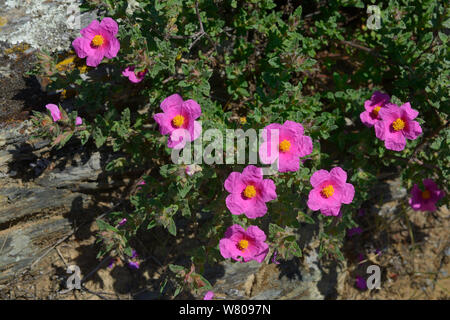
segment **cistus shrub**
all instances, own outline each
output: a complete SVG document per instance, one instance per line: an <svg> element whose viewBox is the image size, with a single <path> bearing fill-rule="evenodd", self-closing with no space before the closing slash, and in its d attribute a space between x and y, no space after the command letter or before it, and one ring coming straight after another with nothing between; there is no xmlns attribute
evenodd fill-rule
<svg viewBox="0 0 450 320"><path fill-rule="evenodd" d="M192 259L190 265L169 265L177 284L174 296L186 287L203 294L211 288L202 274L206 264L213 264L229 258L243 262L251 260L279 263L275 260L303 256L297 236L306 224L320 224L320 255L343 260L340 247L347 231L357 227L354 217L367 205L382 173L396 171L406 189L412 192L411 206L415 210L429 211L446 199L450 164L448 115L449 75L448 31L450 26L448 5L438 0L397 1L321 0L298 1L250 0L170 0L160 1L90 0L83 4L82 10L98 9L102 18L92 22L72 44L76 54L69 65L56 55L41 53L37 73L48 80L48 91L61 92L61 99L72 99L75 106L71 113L50 105L51 114L35 112L33 119L40 135L51 137L58 148L74 136L80 143L121 155L108 163L106 169L112 171L140 170L141 174L129 204L99 220L100 238L105 246L99 255L110 254L125 260L135 256L132 244L138 232L158 233L160 246L173 247L178 238L189 235L180 233L178 221L185 219L190 226L189 236L197 244L183 253ZM250 163L250 156L235 153L238 144L223 149L230 130L244 137L244 150L258 155L256 162ZM183 151L194 145L193 162L173 163L173 150ZM276 161L263 152L271 147L267 140L274 128L280 136L273 143L280 157ZM253 130L266 133L256 142L245 135ZM374 4L379 10L367 10Z"/></svg>

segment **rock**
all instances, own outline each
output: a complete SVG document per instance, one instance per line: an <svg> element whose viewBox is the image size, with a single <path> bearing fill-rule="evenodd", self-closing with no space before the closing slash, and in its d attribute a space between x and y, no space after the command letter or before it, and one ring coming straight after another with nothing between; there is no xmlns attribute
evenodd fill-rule
<svg viewBox="0 0 450 320"><path fill-rule="evenodd" d="M27 121L19 123L9 123L0 127L0 249L0 280L11 276L20 270L30 265L42 252L46 247L53 244L62 237L73 230L72 224L77 225L72 219L71 212L83 213L83 209L90 205L95 195L76 192L77 184L90 181L96 181L101 171L100 153L87 154L85 162L79 161L72 161L75 154L69 154L61 157L57 163L60 168L52 170L47 159L42 159L42 155L49 150L49 141L31 139L32 131L31 124ZM36 172L36 167L45 170L45 172ZM36 173L41 176L36 179Z"/></svg>
<svg viewBox="0 0 450 320"><path fill-rule="evenodd" d="M87 162L83 164L75 165L67 167L62 170L55 170L35 180L37 184L48 187L52 186L58 188L65 187L89 180L93 181L97 180L98 177L102 170L100 163L100 153L95 151L91 156Z"/></svg>
<svg viewBox="0 0 450 320"><path fill-rule="evenodd" d="M308 253L301 259L295 259L288 261L281 261L279 265L273 264L262 264L252 261L245 263L226 261L220 263L213 268L206 268L204 276L214 283L212 291L218 296L228 299L238 300L245 299L257 300L278 299L324 299L334 295L336 292L336 288L341 267L334 263L327 269L319 265L317 239L313 239L308 246Z"/></svg>
<svg viewBox="0 0 450 320"><path fill-rule="evenodd" d="M97 18L96 12L88 12L80 13L79 8L82 0L50 0L46 1L26 0L0 0L0 41L6 41L12 44L27 43L33 47L53 52L66 50L70 48L72 40L79 35L80 29L84 28L93 20Z"/></svg>
<svg viewBox="0 0 450 320"><path fill-rule="evenodd" d="M22 225L19 227L6 230L0 233L1 252L0 257L0 280L5 280L29 265L42 254L48 245L67 234L71 231L71 224L68 219L56 217L58 218L52 218L26 225Z"/></svg>

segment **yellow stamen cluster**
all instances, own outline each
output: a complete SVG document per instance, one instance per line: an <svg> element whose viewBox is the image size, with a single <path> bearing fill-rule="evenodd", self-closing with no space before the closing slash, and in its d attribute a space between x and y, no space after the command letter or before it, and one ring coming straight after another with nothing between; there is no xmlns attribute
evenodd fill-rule
<svg viewBox="0 0 450 320"><path fill-rule="evenodd" d="M286 152L290 150L291 145L290 141L286 140L284 140L280 142L279 146L279 150L282 152Z"/></svg>
<svg viewBox="0 0 450 320"><path fill-rule="evenodd" d="M92 46L97 47L101 47L99 46L103 45L104 41L104 37L100 35L96 35L96 37L95 35L91 42Z"/></svg>
<svg viewBox="0 0 450 320"><path fill-rule="evenodd" d="M430 191L428 190L426 190L422 192L422 198L426 200L429 199L430 199L431 195Z"/></svg>
<svg viewBox="0 0 450 320"><path fill-rule="evenodd" d="M372 110L372 113L376 116L378 116L379 110L380 112L381 107L382 106L378 105Z"/></svg>
<svg viewBox="0 0 450 320"><path fill-rule="evenodd" d="M243 251L244 250L248 247L249 243L247 240L243 239L239 241L238 245L237 245L239 250Z"/></svg>
<svg viewBox="0 0 450 320"><path fill-rule="evenodd" d="M175 116L172 120L173 127L174 126L178 128L181 127L184 123L185 119L182 115L179 115Z"/></svg>
<svg viewBox="0 0 450 320"><path fill-rule="evenodd" d="M254 186L250 185L249 185L245 188L243 193L246 198L252 198L256 196L256 190Z"/></svg>
<svg viewBox="0 0 450 320"><path fill-rule="evenodd" d="M405 122L401 119L399 118L395 120L392 124L392 126L395 131L399 131L404 129L405 125Z"/></svg>
<svg viewBox="0 0 450 320"><path fill-rule="evenodd" d="M327 198L331 197L334 193L335 192L333 187L332 185L328 185L321 190L321 195L326 198Z"/></svg>

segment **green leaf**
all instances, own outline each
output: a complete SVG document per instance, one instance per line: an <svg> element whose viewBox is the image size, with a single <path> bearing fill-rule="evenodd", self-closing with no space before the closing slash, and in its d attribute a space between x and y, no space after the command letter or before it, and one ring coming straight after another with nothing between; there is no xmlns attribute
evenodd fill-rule
<svg viewBox="0 0 450 320"><path fill-rule="evenodd" d="M298 219L303 222L310 224L315 224L315 222L313 218L309 215L301 211L299 211L298 214Z"/></svg>
<svg viewBox="0 0 450 320"><path fill-rule="evenodd" d="M98 127L96 127L93 132L93 134L92 134L97 148L99 148L106 142L107 138L103 136L103 134L102 130Z"/></svg>
<svg viewBox="0 0 450 320"><path fill-rule="evenodd" d="M99 219L97 220L96 221L97 225L100 231L111 230L109 231L119 232L118 229L112 226L103 220Z"/></svg>
<svg viewBox="0 0 450 320"><path fill-rule="evenodd" d="M175 272L173 273L178 273L184 270L184 267L179 265L169 264L169 267L170 271Z"/></svg>
<svg viewBox="0 0 450 320"><path fill-rule="evenodd" d="M173 234L171 235L176 236L177 232L175 223L173 219L174 218L169 218L168 230L170 234Z"/></svg>

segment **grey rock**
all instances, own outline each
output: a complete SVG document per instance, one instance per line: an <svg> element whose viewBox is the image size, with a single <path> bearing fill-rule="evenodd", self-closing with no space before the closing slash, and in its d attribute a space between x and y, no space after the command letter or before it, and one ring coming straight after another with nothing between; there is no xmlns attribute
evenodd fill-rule
<svg viewBox="0 0 450 320"><path fill-rule="evenodd" d="M92 20L97 18L97 14L94 12L79 13L79 6L82 0L51 0L47 1L33 0L0 0L0 17L2 17L3 24L0 28L0 41L6 41L12 44L27 43L34 48L43 49L47 51L62 51L70 48L72 40L79 35L79 30L87 26Z"/></svg>
<svg viewBox="0 0 450 320"><path fill-rule="evenodd" d="M0 190L0 202L2 198L4 202L0 208L0 225L10 223L14 223L18 220L22 220L37 213L44 213L56 208L65 208L70 209L72 204L75 199L80 197L87 202L87 196L80 194L71 192L67 190L54 189L39 187L11 187L9 188L4 188Z"/></svg>
<svg viewBox="0 0 450 320"><path fill-rule="evenodd" d="M59 188L68 186L79 183L82 181L91 180L95 181L98 177L101 172L102 172L100 162L101 158L100 153L96 152L97 153L92 154L87 162L78 166L69 166L60 171L53 170L53 171L35 180L38 185L49 187L55 187Z"/></svg>
<svg viewBox="0 0 450 320"><path fill-rule="evenodd" d="M54 242L71 231L71 224L66 218L53 218L45 221L40 221L24 227L14 228L5 233L0 236L0 243L2 243L2 250L0 256L0 281L12 276L24 268L28 266L44 252L48 244Z"/></svg>
<svg viewBox="0 0 450 320"><path fill-rule="evenodd" d="M251 300L273 300L279 298L282 291L281 289L271 289L261 293L256 296L252 297Z"/></svg>

